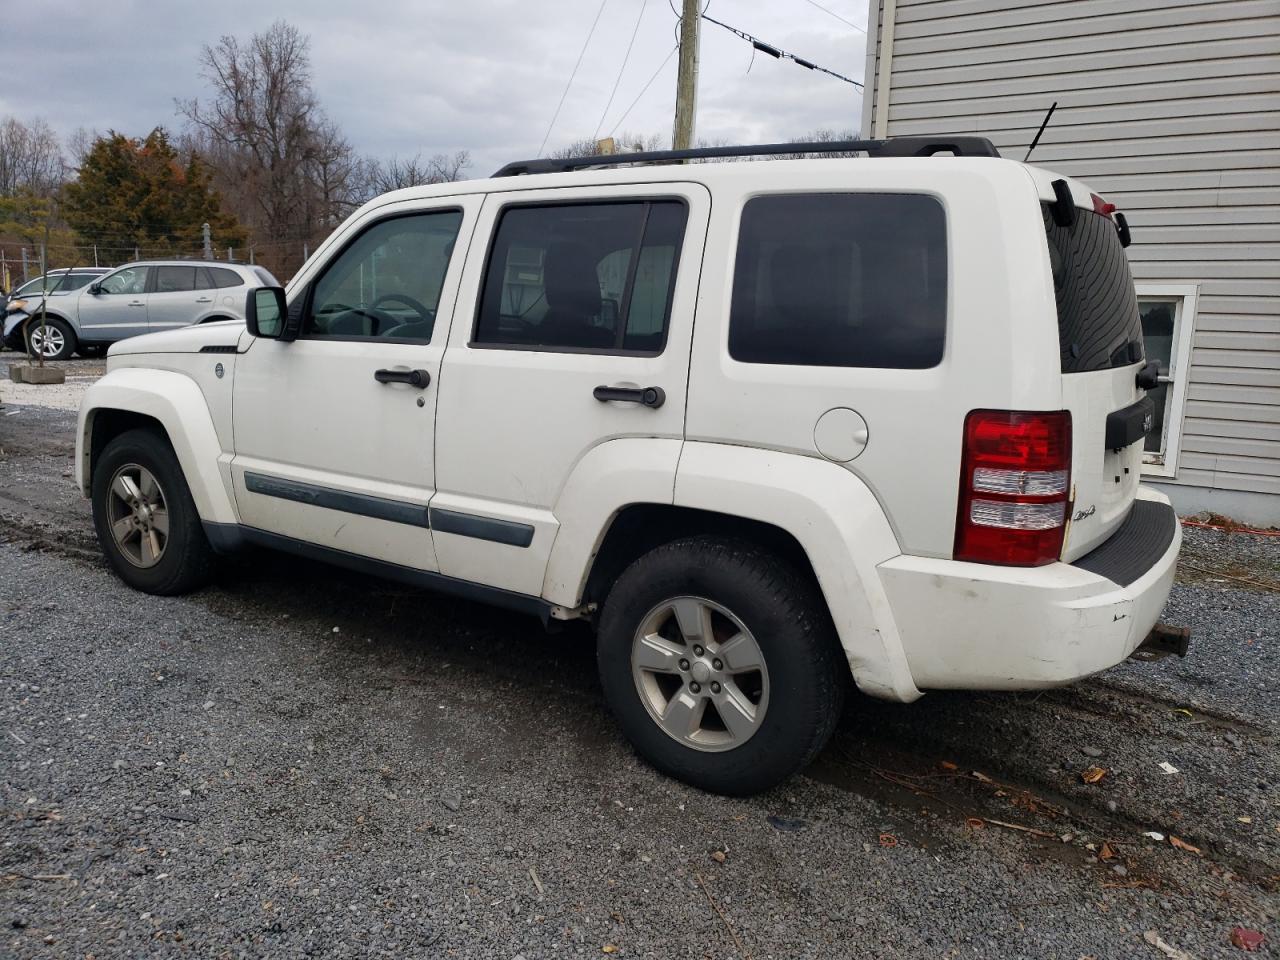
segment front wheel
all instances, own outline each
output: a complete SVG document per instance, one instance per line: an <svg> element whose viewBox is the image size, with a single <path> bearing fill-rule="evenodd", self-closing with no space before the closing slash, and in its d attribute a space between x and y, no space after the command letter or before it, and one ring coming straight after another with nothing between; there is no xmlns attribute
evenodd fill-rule
<svg viewBox="0 0 1280 960"><path fill-rule="evenodd" d="M76 348L77 340L74 330L64 320L50 317L42 323L32 319L26 333L28 353L32 358L39 357L52 361L69 359Z"/></svg>
<svg viewBox="0 0 1280 960"><path fill-rule="evenodd" d="M112 569L129 586L149 594L170 595L185 593L206 583L213 573L215 560L177 458L166 440L153 431L137 428L112 439L98 457L93 469L91 496L96 535Z"/></svg>
<svg viewBox="0 0 1280 960"><path fill-rule="evenodd" d="M817 588L785 561L747 542L700 536L660 546L633 563L616 582L605 603L598 642L598 664L604 692L625 734L643 757L665 773L712 792L743 796L770 788L809 762L828 741L842 708L849 672Z"/></svg>

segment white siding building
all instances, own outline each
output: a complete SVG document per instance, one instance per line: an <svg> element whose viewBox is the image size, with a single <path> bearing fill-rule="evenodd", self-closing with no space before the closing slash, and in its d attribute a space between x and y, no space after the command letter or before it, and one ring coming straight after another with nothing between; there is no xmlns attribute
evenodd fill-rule
<svg viewBox="0 0 1280 960"><path fill-rule="evenodd" d="M1045 167L1083 179L1126 213L1134 235L1128 252L1138 289L1149 358L1162 360L1168 383L1154 398L1163 421L1149 439L1146 469L1184 513L1209 509L1255 524L1280 524L1280 0L871 0L863 136L965 133L988 135L1005 156L1021 160L1051 103L1059 105L1032 159Z"/></svg>

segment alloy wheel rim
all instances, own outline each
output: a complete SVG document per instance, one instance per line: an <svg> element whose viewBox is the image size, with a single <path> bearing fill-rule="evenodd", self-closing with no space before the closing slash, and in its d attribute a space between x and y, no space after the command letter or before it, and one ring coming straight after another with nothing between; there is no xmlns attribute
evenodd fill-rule
<svg viewBox="0 0 1280 960"><path fill-rule="evenodd" d="M740 747L760 729L768 706L769 688L768 670L759 644L740 619L725 607L704 598L683 595L656 605L642 620L633 638L631 664L636 689L649 715L666 734L686 746L700 751L719 752Z"/></svg>
<svg viewBox="0 0 1280 960"><path fill-rule="evenodd" d="M153 473L145 467L131 463L120 467L113 476L109 487L107 516L113 541L121 554L133 565L143 569L155 566L163 558L169 536L169 514L164 493Z"/></svg>
<svg viewBox="0 0 1280 960"><path fill-rule="evenodd" d="M56 327L45 326L42 333L40 326L33 329L30 335L30 340L33 350L47 359L55 356L62 351L65 346L65 339L62 333Z"/></svg>

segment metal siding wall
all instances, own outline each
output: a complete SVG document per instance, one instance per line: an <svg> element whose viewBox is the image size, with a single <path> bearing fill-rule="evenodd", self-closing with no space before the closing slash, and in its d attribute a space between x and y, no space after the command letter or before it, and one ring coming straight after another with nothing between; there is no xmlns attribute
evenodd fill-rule
<svg viewBox="0 0 1280 960"><path fill-rule="evenodd" d="M1059 106L1034 156L1038 164L1084 180L1127 212L1136 238L1128 252L1137 281L1200 284L1177 482L1230 490L1280 494L1280 4L1269 0L897 0L888 135L986 133L1008 157L1021 159L1050 102ZM871 109L882 110L876 90Z"/></svg>

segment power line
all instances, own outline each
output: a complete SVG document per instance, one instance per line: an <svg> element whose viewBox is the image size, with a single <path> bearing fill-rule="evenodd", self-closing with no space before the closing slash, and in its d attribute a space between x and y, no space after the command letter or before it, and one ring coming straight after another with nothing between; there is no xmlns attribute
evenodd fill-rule
<svg viewBox="0 0 1280 960"><path fill-rule="evenodd" d="M603 125L607 113L612 104L628 62L638 31L639 26L647 5L647 0L642 0L640 11L636 21L620 67L608 100L592 137L593 140L597 139L600 129Z"/></svg>
<svg viewBox="0 0 1280 960"><path fill-rule="evenodd" d="M701 18L720 26L744 40L751 43L754 49L777 59L788 59L807 69L823 73L862 89L864 84L784 50L746 32L710 17L703 13Z"/></svg>
<svg viewBox="0 0 1280 960"><path fill-rule="evenodd" d="M839 14L817 2L814 0L805 0L805 2L839 20L854 29L865 34L866 32L865 28L848 20Z"/></svg>
<svg viewBox="0 0 1280 960"><path fill-rule="evenodd" d="M610 131L609 136L614 134L650 87L680 47L678 43L671 48L664 60L642 88L630 105Z"/></svg>
<svg viewBox="0 0 1280 960"><path fill-rule="evenodd" d="M586 50L597 26L608 0L602 0L599 7L564 90L539 148L537 156L541 156L572 83L580 66Z"/></svg>

